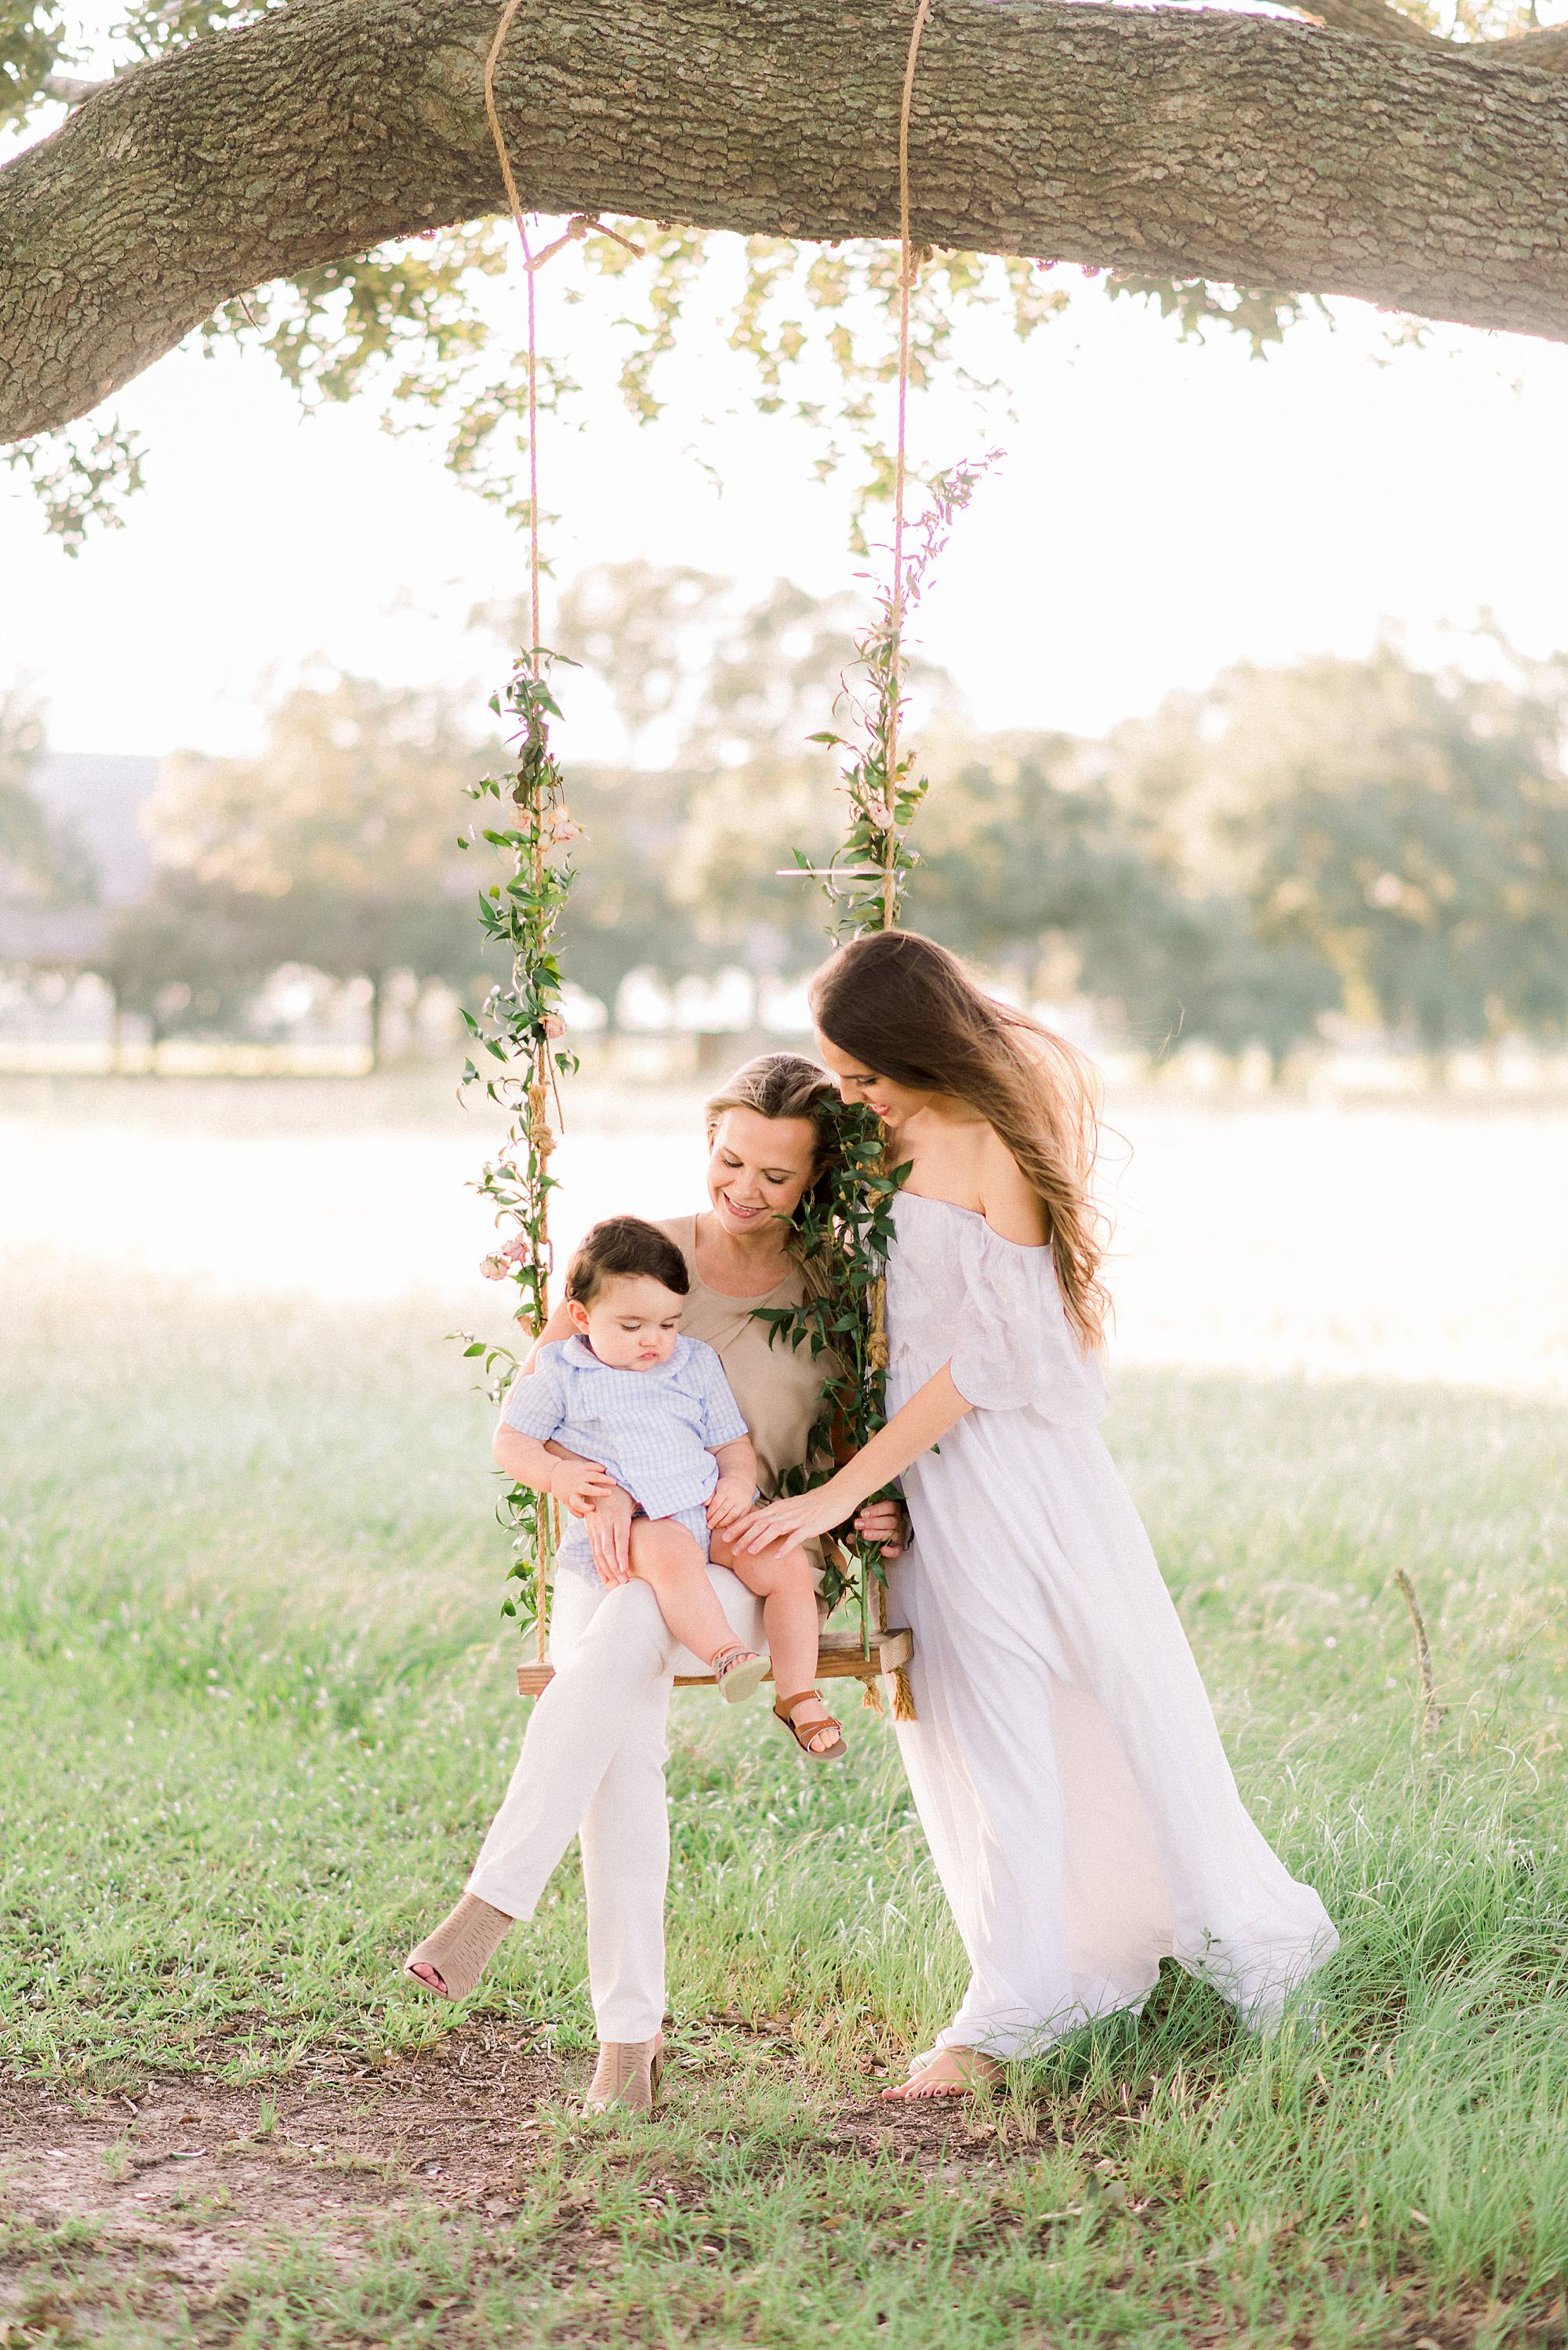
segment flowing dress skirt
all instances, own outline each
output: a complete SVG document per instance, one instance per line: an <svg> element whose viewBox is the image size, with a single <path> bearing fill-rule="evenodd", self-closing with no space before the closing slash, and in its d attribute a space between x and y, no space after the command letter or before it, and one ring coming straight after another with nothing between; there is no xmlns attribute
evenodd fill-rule
<svg viewBox="0 0 1568 2350"><path fill-rule="evenodd" d="M915 1546L895 1572L896 1614L914 1630L916 1719L898 1732L918 1810L973 1971L961 2008L937 2044L981 2047L1004 2059L1039 2052L1075 2024L1142 2003L1168 1954L1214 1985L1255 2029L1273 2022L1291 1993L1337 1946L1318 1895L1291 1877L1242 1806L1196 1663L1139 1519L1096 1426L1105 1398L1097 1368L1082 1361L1063 1311L1048 1249L1023 1249L951 1204L900 1193L888 1278L889 1402L895 1409L945 1361L974 1409L903 1476Z"/></svg>

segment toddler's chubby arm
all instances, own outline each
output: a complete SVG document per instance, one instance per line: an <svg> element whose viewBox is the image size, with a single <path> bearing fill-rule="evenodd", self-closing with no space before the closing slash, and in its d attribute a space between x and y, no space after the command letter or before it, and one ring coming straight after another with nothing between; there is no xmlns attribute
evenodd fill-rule
<svg viewBox="0 0 1568 2350"><path fill-rule="evenodd" d="M592 1555L603 1583L610 1586L628 1579L631 1499L599 1462L567 1451L556 1437L565 1421L558 1348L543 1346L535 1349L509 1389L492 1446L500 1469L515 1482L555 1495L575 1517L586 1522Z"/></svg>
<svg viewBox="0 0 1568 2350"><path fill-rule="evenodd" d="M590 1540L599 1565L599 1529L613 1521L618 1531L618 1555L616 1562L621 1571L613 1579L624 1580L627 1573L626 1543L631 1511L631 1497L611 1480L602 1477L597 1483L581 1479L573 1481L572 1490L558 1482L552 1490L574 1515L589 1519ZM555 1342L564 1342L576 1334L565 1301L557 1305L517 1367L517 1379L532 1378L542 1348ZM555 1460L576 1469L598 1470L601 1466L570 1451L553 1438L546 1441L546 1450ZM618 1514L606 1506L607 1497L618 1495L625 1507ZM498 1463L521 1482L533 1482L509 1468L497 1451ZM504 1419L496 1438L512 1433Z"/></svg>
<svg viewBox="0 0 1568 2350"><path fill-rule="evenodd" d="M716 1531L726 1527L749 1515L754 1504L756 1487L756 1454L750 1435L744 1435L710 1449L719 1469L719 1481L706 1505L708 1525Z"/></svg>
<svg viewBox="0 0 1568 2350"><path fill-rule="evenodd" d="M553 1495L576 1515L589 1515L606 1497L620 1490L601 1466L580 1457L564 1452L502 1421L496 1430L492 1451L499 1468L516 1482Z"/></svg>

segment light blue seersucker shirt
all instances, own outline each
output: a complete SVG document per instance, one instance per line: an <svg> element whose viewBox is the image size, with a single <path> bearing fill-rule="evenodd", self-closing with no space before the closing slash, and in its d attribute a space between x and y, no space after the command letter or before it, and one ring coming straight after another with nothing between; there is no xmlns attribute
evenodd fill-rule
<svg viewBox="0 0 1568 2350"><path fill-rule="evenodd" d="M719 1480L711 1449L749 1434L716 1351L701 1342L678 1335L670 1361L649 1370L624 1370L601 1364L581 1336L539 1348L531 1375L514 1380L501 1415L505 1424L541 1441L556 1440L568 1450L601 1463L652 1519L704 1504Z"/></svg>

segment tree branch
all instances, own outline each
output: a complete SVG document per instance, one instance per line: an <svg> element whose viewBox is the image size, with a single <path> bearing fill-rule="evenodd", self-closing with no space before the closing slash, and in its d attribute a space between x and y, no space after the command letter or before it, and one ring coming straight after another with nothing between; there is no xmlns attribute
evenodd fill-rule
<svg viewBox="0 0 1568 2350"><path fill-rule="evenodd" d="M1463 63L1490 68L1522 69L1557 73L1568 72L1568 26L1537 29L1501 39L1456 43L1441 37L1384 0L1303 0L1302 13L1331 31L1401 43Z"/></svg>
<svg viewBox="0 0 1568 2350"><path fill-rule="evenodd" d="M1516 68L1556 74L1568 73L1568 26L1538 28L1501 40L1450 46L1457 55L1488 68Z"/></svg>
<svg viewBox="0 0 1568 2350"><path fill-rule="evenodd" d="M1478 48L1326 32L1279 18L1040 0L942 0L925 39L913 123L914 229L921 242L1369 299L1437 318L1568 338L1568 92L1545 73L1487 70ZM22 438L84 413L238 292L425 228L498 211L502 193L483 113L481 78L494 0L303 0L126 74L0 172L0 440ZM896 113L909 12L883 0L533 0L508 43L497 85L525 203L549 213L625 213L724 229L826 239L894 234Z"/></svg>
<svg viewBox="0 0 1568 2350"><path fill-rule="evenodd" d="M1331 31L1376 39L1398 42L1436 54L1449 54L1455 46L1384 0L1303 0L1302 14Z"/></svg>
<svg viewBox="0 0 1568 2350"><path fill-rule="evenodd" d="M42 92L46 98L74 108L111 85L108 79L85 79L67 75L52 74L46 77L41 85Z"/></svg>

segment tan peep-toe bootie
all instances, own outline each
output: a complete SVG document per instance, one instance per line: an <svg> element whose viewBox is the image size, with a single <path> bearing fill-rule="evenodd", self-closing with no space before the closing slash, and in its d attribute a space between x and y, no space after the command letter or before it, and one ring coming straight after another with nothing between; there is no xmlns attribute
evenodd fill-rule
<svg viewBox="0 0 1568 2350"><path fill-rule="evenodd" d="M584 2114L601 2113L615 2106L639 2112L651 2112L658 2103L664 2065L661 2033L639 2043L600 2043L595 2075L584 2100Z"/></svg>
<svg viewBox="0 0 1568 2350"><path fill-rule="evenodd" d="M488 1962L514 1921L512 1917L466 1892L447 1917L407 1955L402 1971L426 1990L455 2002L463 1999L475 1988ZM437 1979L432 1981L414 1971L421 1964L429 1968Z"/></svg>

